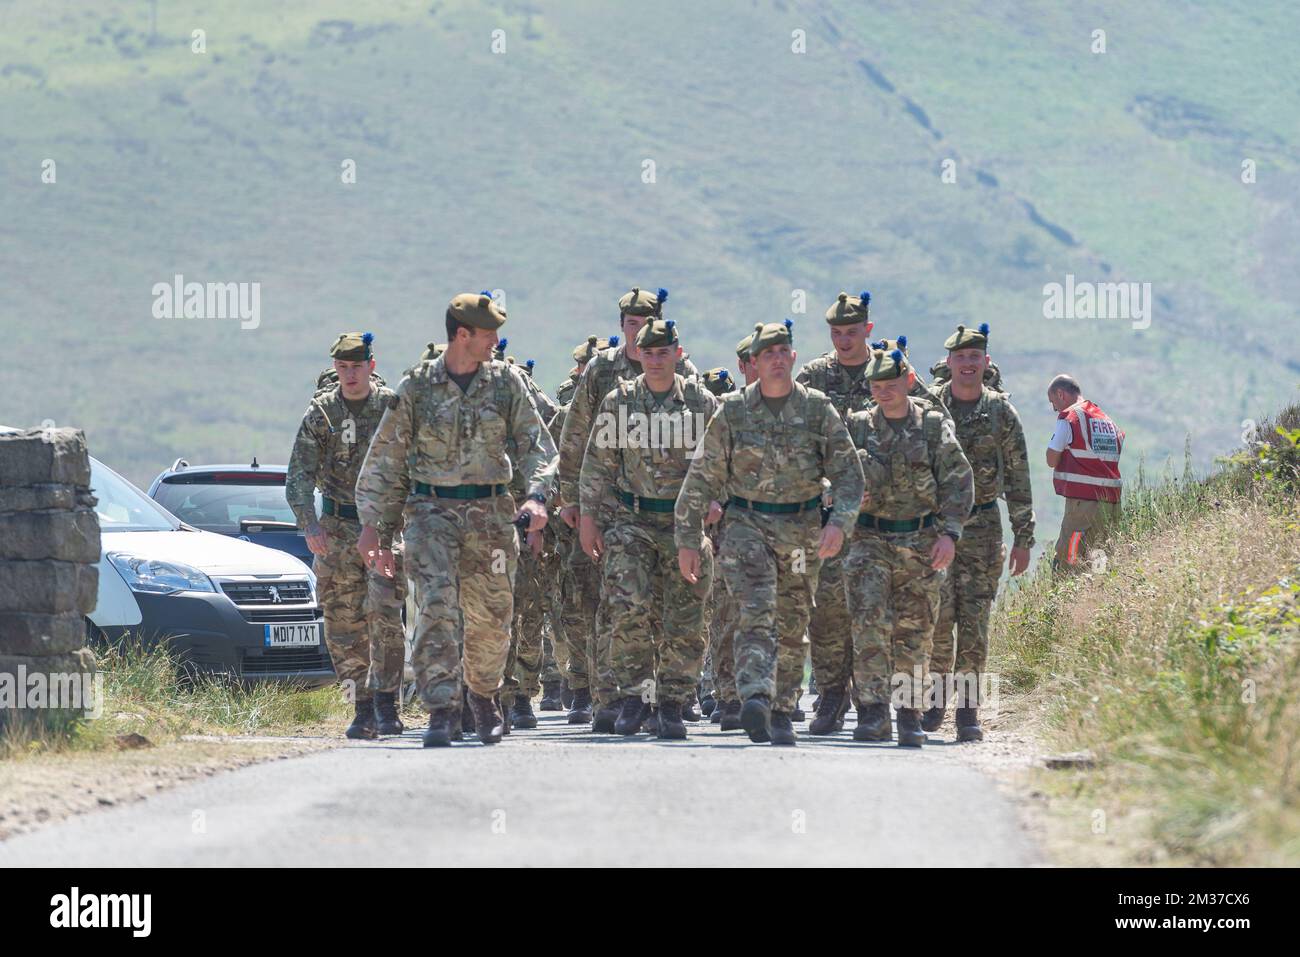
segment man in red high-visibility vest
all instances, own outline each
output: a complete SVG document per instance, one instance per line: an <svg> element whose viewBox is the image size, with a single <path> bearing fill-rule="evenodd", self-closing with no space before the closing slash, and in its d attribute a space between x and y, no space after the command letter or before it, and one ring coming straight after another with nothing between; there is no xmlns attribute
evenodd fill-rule
<svg viewBox="0 0 1300 957"><path fill-rule="evenodd" d="M1086 549L1090 535L1094 538L1104 525L1118 517L1121 488L1119 462L1125 435L1096 404L1082 396L1079 384L1072 376L1062 374L1053 378L1046 396L1059 417L1046 453L1047 464L1052 467L1055 491L1065 498L1065 512L1056 547L1055 568L1074 572L1088 558Z"/></svg>

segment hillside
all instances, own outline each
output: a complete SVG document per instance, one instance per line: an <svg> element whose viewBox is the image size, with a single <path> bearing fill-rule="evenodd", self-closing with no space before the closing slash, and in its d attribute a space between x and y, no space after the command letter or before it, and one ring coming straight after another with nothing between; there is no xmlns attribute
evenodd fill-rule
<svg viewBox="0 0 1300 957"><path fill-rule="evenodd" d="M668 287L691 352L705 366L729 361L731 344L755 321L789 315L793 289L809 293L796 344L805 359L825 350L821 311L839 289L871 288L878 333L906 332L927 366L957 321L993 323L993 346L1030 434L1040 512L1051 526L1056 507L1039 453L1053 418L1042 394L1050 375L1068 368L1129 432L1129 461L1179 459L1188 433L1197 465L1238 439L1242 420L1293 398L1300 367L1292 336L1300 287L1300 63L1287 4L1234 2L1190 10L1176 2L1084 4L1033 14L1010 2L958 2L923 17L909 3L791 2L608 4L591 1L158 3L97 3L25 0L0 6L0 280L5 296L2 422L85 427L93 452L142 484L173 459L282 461L329 343L340 329L374 329L383 373L392 380L442 328L442 305L457 290L504 288L512 352L538 360L545 385L563 378L568 350L587 332L613 332L616 299L631 284ZM1066 279L1152 283L1151 326L1137 330L1129 320L1045 320L1042 287ZM151 287L180 273L189 281L260 282L261 321L153 319ZM1107 30L1107 53L1089 52L1096 28ZM1257 162L1257 183L1240 182L1245 158ZM806 53L791 53L792 30L806 31ZM191 52L193 29L206 30L206 53ZM56 160L57 183L41 182L44 159ZM1238 361L1205 363L1209 351L1227 349ZM339 181L346 159L356 161L356 184ZM940 180L943 160L955 160L956 183ZM642 183L643 160L655 160L656 182ZM505 53L490 50L496 29L504 31Z"/></svg>

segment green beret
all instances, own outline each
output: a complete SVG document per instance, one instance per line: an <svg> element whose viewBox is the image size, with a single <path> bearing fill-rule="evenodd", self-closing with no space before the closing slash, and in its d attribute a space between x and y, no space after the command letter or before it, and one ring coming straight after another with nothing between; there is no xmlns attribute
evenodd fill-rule
<svg viewBox="0 0 1300 957"><path fill-rule="evenodd" d="M581 364L591 361L596 352L618 345L618 336L603 338L595 336L589 336L585 342L574 349L572 355L574 362Z"/></svg>
<svg viewBox="0 0 1300 957"><path fill-rule="evenodd" d="M794 323L788 319L781 323L756 324L749 350L751 359L756 359L763 350L770 347L783 344L793 345L792 327Z"/></svg>
<svg viewBox="0 0 1300 957"><path fill-rule="evenodd" d="M750 348L753 338L752 332L737 343L735 349L738 360L747 361L750 359Z"/></svg>
<svg viewBox="0 0 1300 957"><path fill-rule="evenodd" d="M869 310L870 294L866 291L862 291L859 296L854 297L844 292L839 293L836 302L826 311L825 318L830 325L845 325L869 321Z"/></svg>
<svg viewBox="0 0 1300 957"><path fill-rule="evenodd" d="M463 293L454 297L448 305L447 316L456 320L462 324L474 328L496 330L506 321L505 313L489 295L482 293Z"/></svg>
<svg viewBox="0 0 1300 957"><path fill-rule="evenodd" d="M638 348L648 348L679 345L679 338L674 320L653 319L644 324L638 331L635 340Z"/></svg>
<svg viewBox="0 0 1300 957"><path fill-rule="evenodd" d="M988 323L983 323L976 329L970 329L962 325L958 326L956 332L945 341L944 346L948 351L970 348L978 348L987 352L989 331Z"/></svg>
<svg viewBox="0 0 1300 957"><path fill-rule="evenodd" d="M865 372L866 378L870 381L896 379L904 376L912 369L906 357L898 348L888 351L874 349Z"/></svg>
<svg viewBox="0 0 1300 957"><path fill-rule="evenodd" d="M660 316L662 312L662 306L668 295L667 290L660 288L656 294L633 286L633 289L619 300L620 315L645 316Z"/></svg>
<svg viewBox="0 0 1300 957"><path fill-rule="evenodd" d="M345 333L339 335L330 350L330 356L336 360L349 361L364 361L372 358L371 345L374 337L372 333Z"/></svg>
<svg viewBox="0 0 1300 957"><path fill-rule="evenodd" d="M721 367L717 367L706 372L704 376L704 383L707 389L715 396L721 396L735 391L736 386L728 369Z"/></svg>
<svg viewBox="0 0 1300 957"><path fill-rule="evenodd" d="M442 343L429 342L425 350L420 357L420 361L429 361L443 354L447 348L446 344Z"/></svg>

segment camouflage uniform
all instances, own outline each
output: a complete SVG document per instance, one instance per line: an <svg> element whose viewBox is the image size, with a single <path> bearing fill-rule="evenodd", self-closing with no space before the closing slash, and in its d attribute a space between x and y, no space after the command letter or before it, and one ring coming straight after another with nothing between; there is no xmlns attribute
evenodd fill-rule
<svg viewBox="0 0 1300 957"><path fill-rule="evenodd" d="M848 552L847 545L838 556L822 561L815 604L809 624L809 633L812 670L818 692L823 695L828 691L845 691L850 677L852 661L851 630L843 574L843 562ZM816 358L805 364L796 377L797 382L826 394L843 420L847 421L850 414L871 405L870 385L861 368L854 374L831 352Z"/></svg>
<svg viewBox="0 0 1300 957"><path fill-rule="evenodd" d="M407 569L418 607L412 661L422 703L431 712L447 713L460 706L462 666L458 645L463 644L463 678L472 693L486 698L498 692L508 652L513 605L512 585L519 551L519 540L511 521L517 508L505 487L512 478L511 441L529 494L544 494L553 476L556 449L518 372L498 361L483 362L465 392L448 376L444 355L422 364L402 381L379 427L357 481L357 506L364 524L393 523L404 514Z"/></svg>
<svg viewBox="0 0 1300 957"><path fill-rule="evenodd" d="M618 382L630 380L641 374L640 366L626 357L626 343L597 352L583 370L564 420L559 440L559 485L561 502L566 505L577 505L579 501L579 480L583 459L599 405ZM609 658L609 633L600 621L600 573L576 542L570 553L571 569L575 577L575 595L584 602L593 602L582 609L584 619L593 621L593 634L588 653L589 678L593 699L597 706L611 705L617 695L617 685ZM676 373L685 377L697 377L698 371L687 358L677 362Z"/></svg>
<svg viewBox="0 0 1300 957"><path fill-rule="evenodd" d="M725 584L715 575L706 614L708 633L711 690L719 703L739 700L736 684L734 642L738 611L736 602ZM715 557L720 554L725 519L706 531Z"/></svg>
<svg viewBox="0 0 1300 957"><path fill-rule="evenodd" d="M854 652L854 682L862 705L890 703L891 677L900 682L900 708L923 707L924 682L943 574L930 568L930 553L940 533L959 541L973 501L971 470L948 420L909 396L908 413L901 431L894 430L878 405L850 416L848 428L862 464L868 497L845 565ZM887 523L903 523L933 515L932 524L911 530L889 528ZM885 527L874 527L867 521L874 517Z"/></svg>
<svg viewBox="0 0 1300 957"><path fill-rule="evenodd" d="M950 380L938 390L938 397L954 415L956 435L973 470L975 508L966 524L942 590L942 605L934 634L931 667L942 690L953 686L953 666L958 677L955 688L976 690L987 659L989 618L1003 566L1003 530L996 499L1005 497L1016 548L1033 548L1035 523L1025 437L1017 412L1005 395L984 385L979 402L968 412L959 411L952 400ZM964 693L958 697L959 707L976 706L979 698L966 702ZM956 626L956 647L954 656L954 622ZM942 706L946 696L936 699Z"/></svg>
<svg viewBox="0 0 1300 957"><path fill-rule="evenodd" d="M862 493L862 475L848 432L828 397L796 383L778 417L769 410L756 383L723 398L719 412L712 418L680 492L675 513L677 547L699 549L703 541L703 523L710 501L730 493L725 535L718 560L727 588L738 605L735 651L736 686L741 699L767 694L775 711L792 712L796 705L806 652L805 635L819 572L820 506L824 478L830 479L834 502L829 521L849 535ZM773 502L795 509L776 513L760 510Z"/></svg>
<svg viewBox="0 0 1300 957"><path fill-rule="evenodd" d="M380 527L382 546L392 546L398 570L392 580L369 569L356 547L362 526L354 513L355 483L372 436L395 392L373 382L360 414L351 413L337 384L328 385L313 398L299 428L287 469L285 495L303 531L318 523L326 538L326 554L314 557L313 566L325 621L325 639L336 672L341 682L352 682L359 699L371 697L374 692L396 692L400 687L405 659L405 641L400 612L406 596L400 544L392 542L401 518ZM314 496L317 487L323 492L326 514L317 518Z"/></svg>
<svg viewBox="0 0 1300 957"><path fill-rule="evenodd" d="M548 592L551 599L551 620L557 656L564 662L565 674L573 691L589 688L590 657L594 649L595 611L599 601L599 581L595 567L579 546L577 532L565 525L554 508L546 530L553 531L556 557L552 566L552 586ZM561 434L568 408L562 405L549 427L552 435Z"/></svg>
<svg viewBox="0 0 1300 957"><path fill-rule="evenodd" d="M704 606L713 578L712 552L706 541L702 554L700 580L692 586L679 574L673 528L673 508L693 450L718 402L698 380L675 376L672 393L659 403L642 377L619 383L601 403L580 473L580 509L585 515L609 515L613 520L604 526L603 589L612 670L619 697L640 696L647 680L653 680L658 701L685 702L694 694L704 649ZM656 416L670 416L680 427L644 444L605 425L650 420Z"/></svg>

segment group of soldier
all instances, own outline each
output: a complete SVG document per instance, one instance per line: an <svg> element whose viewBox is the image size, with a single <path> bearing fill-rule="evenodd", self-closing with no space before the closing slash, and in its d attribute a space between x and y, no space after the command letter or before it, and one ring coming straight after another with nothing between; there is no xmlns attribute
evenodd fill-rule
<svg viewBox="0 0 1300 957"><path fill-rule="evenodd" d="M394 391L375 376L372 335L342 334L297 434L286 493L313 552L328 647L340 680L356 691L350 738L401 733L400 698L405 650L401 611L409 587L414 611L411 663L421 705L430 715L424 745L445 746L473 731L484 744L538 723L531 706L549 660L562 684L547 679L541 706L600 733L681 739L703 710L725 731L742 729L754 742L793 745L808 654L818 695L808 734L840 735L848 708L857 707L854 741L891 741L913 748L941 728L952 703L958 741L980 741L990 611L1006 557L998 499L1005 500L1013 537L1008 564L1014 576L1028 567L1034 520L1024 431L988 353L989 326L957 326L927 386L911 363L906 337L871 341L870 295L841 293L825 313L832 349L798 369L792 322L759 324L736 347L737 369L698 370L684 353L681 325L665 315L666 291L634 288L619 300L619 337L589 337L573 351L575 365L552 399L533 381L533 366L504 355L505 309L488 293L456 295L446 310L447 343L432 344Z"/></svg>

